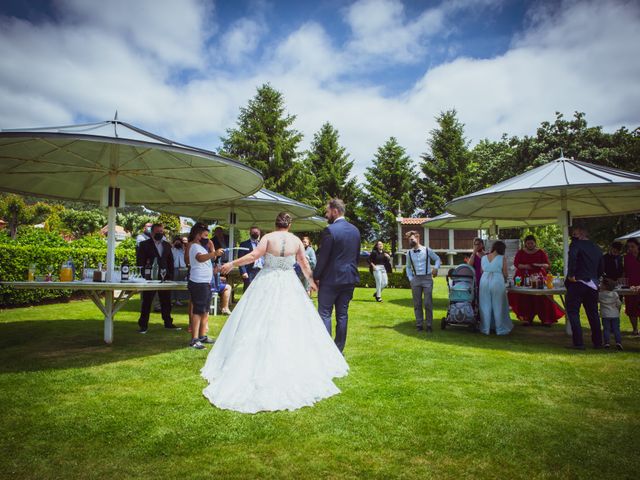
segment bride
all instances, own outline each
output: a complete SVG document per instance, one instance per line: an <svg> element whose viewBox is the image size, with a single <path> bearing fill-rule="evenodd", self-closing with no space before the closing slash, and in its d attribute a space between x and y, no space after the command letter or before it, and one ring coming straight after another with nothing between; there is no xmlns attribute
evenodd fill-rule
<svg viewBox="0 0 640 480"><path fill-rule="evenodd" d="M210 384L203 390L204 396L217 407L246 413L263 411L294 410L340 393L331 379L347 375L349 367L330 336L293 268L296 260L301 267L313 290L317 290L300 239L288 232L291 222L291 216L285 212L278 214L275 224L277 230L262 237L258 245L251 253L223 265L222 272L226 274L235 267L251 263L265 255L264 266L244 294L225 324L200 373Z"/></svg>

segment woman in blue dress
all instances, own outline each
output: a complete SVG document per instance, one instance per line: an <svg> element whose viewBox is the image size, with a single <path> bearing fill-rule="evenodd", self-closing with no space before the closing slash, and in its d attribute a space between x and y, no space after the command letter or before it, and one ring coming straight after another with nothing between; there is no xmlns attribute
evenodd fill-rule
<svg viewBox="0 0 640 480"><path fill-rule="evenodd" d="M495 329L497 335L506 335L512 330L513 325L509 315L509 308L506 291L505 280L507 277L507 269L504 255L506 248L505 243L501 241L496 241L492 246L490 253L481 258L482 273L479 291L479 302L481 322L480 331L488 336L491 329Z"/></svg>

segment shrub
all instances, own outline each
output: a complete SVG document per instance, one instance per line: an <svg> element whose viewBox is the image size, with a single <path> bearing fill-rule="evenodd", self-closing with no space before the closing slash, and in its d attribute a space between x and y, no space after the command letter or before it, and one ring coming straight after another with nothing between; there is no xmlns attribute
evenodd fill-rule
<svg viewBox="0 0 640 480"><path fill-rule="evenodd" d="M76 266L78 277L85 257L90 266L95 267L99 262L106 263L106 248L101 249L87 248L76 248L68 244L63 247L45 247L30 245L3 244L0 248L0 281L26 281L27 271L31 264L36 264L36 271L42 274L49 265L53 265L55 273L58 273L60 267L70 256ZM1 286L0 291L0 306L14 306L37 303L44 300L57 299L68 299L71 294L71 290L57 290L35 289L22 290ZM126 255L130 260L135 258L135 250L116 249L116 263L120 263Z"/></svg>
<svg viewBox="0 0 640 480"><path fill-rule="evenodd" d="M388 274L388 288L411 288L407 277L403 268L403 270L396 270ZM359 269L360 281L356 286L360 287L375 288L375 280L372 273L367 269L363 269Z"/></svg>

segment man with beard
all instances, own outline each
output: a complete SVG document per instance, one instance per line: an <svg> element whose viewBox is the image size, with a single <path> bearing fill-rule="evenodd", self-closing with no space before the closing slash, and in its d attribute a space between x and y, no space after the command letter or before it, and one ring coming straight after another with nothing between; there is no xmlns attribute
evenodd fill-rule
<svg viewBox="0 0 640 480"><path fill-rule="evenodd" d="M325 215L330 225L323 230L317 257L317 263L313 273L314 279L318 284L318 311L330 335L332 334L332 312L335 305L336 312L336 325L335 344L342 353L346 342L349 304L353 296L355 285L359 282L358 263L361 239L359 230L344 218L345 206L342 200L335 198L328 202Z"/></svg>

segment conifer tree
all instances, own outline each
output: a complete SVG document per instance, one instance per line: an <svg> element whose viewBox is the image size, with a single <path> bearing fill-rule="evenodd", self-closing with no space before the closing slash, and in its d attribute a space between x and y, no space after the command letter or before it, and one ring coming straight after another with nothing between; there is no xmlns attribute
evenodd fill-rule
<svg viewBox="0 0 640 480"><path fill-rule="evenodd" d="M455 109L441 113L436 119L439 127L432 130L427 143L431 151L422 155L421 169L424 176L421 182L421 202L423 211L427 216L432 217L443 213L446 203L454 198L468 193L472 183L472 173L470 169L470 157L468 149L468 143L464 135L464 126L456 117L457 113Z"/></svg>
<svg viewBox="0 0 640 480"><path fill-rule="evenodd" d="M265 187L282 194L307 203L315 199L314 181L302 161L298 160L299 154L297 149L303 135L292 127L296 117L286 113L283 95L267 83L258 88L256 96L248 102L247 107L241 107L236 128L227 130L227 136L222 138L222 146L220 153L236 159L260 171L265 179Z"/></svg>
<svg viewBox="0 0 640 480"><path fill-rule="evenodd" d="M415 212L415 174L411 160L403 147L399 145L393 136L386 143L380 147L375 155L372 166L367 168L365 174L366 182L365 186L366 190L363 199L364 208L369 214L369 220L375 232L380 235L383 241L391 241L393 251L396 251L396 235L397 227L396 218L401 214L408 217Z"/></svg>

